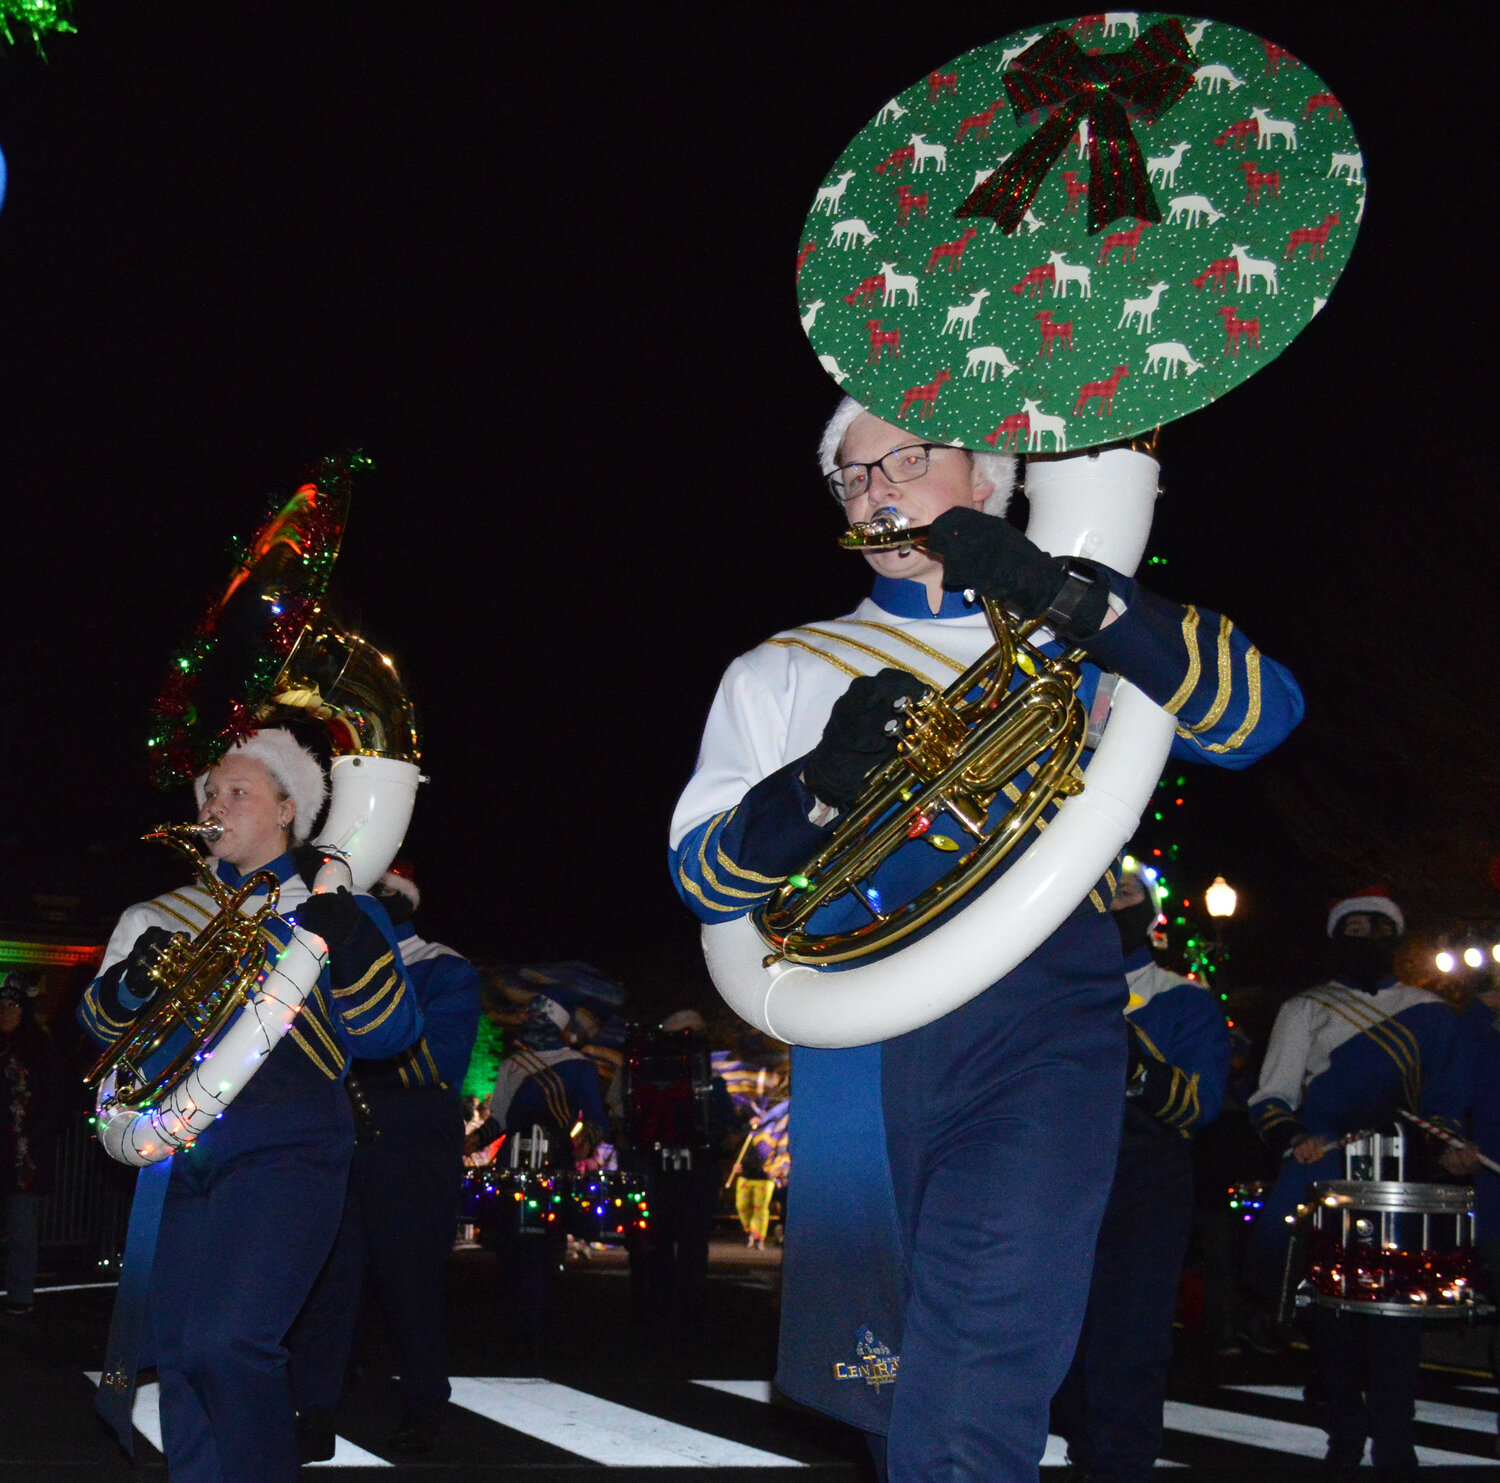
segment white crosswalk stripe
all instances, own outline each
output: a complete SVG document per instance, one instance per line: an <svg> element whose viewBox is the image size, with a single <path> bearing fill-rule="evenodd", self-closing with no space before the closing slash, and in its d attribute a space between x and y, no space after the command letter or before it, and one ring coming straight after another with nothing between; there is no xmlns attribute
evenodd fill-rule
<svg viewBox="0 0 1500 1483"><path fill-rule="evenodd" d="M1496 1431L1496 1413L1491 1410L1433 1402L1418 1399L1415 1403L1415 1418L1419 1422L1494 1435ZM1236 1385L1225 1388L1240 1392L1284 1400L1301 1401L1304 1393L1300 1387L1268 1385Z"/></svg>
<svg viewBox="0 0 1500 1483"><path fill-rule="evenodd" d="M453 1377L451 1402L510 1428L606 1466L690 1467L798 1467L806 1464L640 1412L572 1388L543 1380Z"/></svg>
<svg viewBox="0 0 1500 1483"><path fill-rule="evenodd" d="M132 1424L157 1450L164 1453L159 1412L159 1386L155 1382L138 1386L132 1409ZM326 1462L310 1464L306 1466L329 1466L390 1468L394 1465L339 1436L336 1440L334 1456ZM100 1378L99 1372L85 1372L90 1382L97 1386Z"/></svg>
<svg viewBox="0 0 1500 1483"><path fill-rule="evenodd" d="M1319 1427L1167 1400L1164 1410L1164 1423L1167 1429L1312 1458L1325 1457L1328 1443L1327 1434ZM1469 1465L1492 1466L1494 1459L1419 1445L1416 1450L1419 1464L1459 1466ZM1265 1387L1269 1390L1286 1391L1286 1395L1276 1397L1301 1399L1301 1390L1290 1387Z"/></svg>
<svg viewBox="0 0 1500 1483"><path fill-rule="evenodd" d="M702 1379L693 1381L693 1384L769 1405L773 1399L773 1385L771 1381L757 1380L723 1380Z"/></svg>

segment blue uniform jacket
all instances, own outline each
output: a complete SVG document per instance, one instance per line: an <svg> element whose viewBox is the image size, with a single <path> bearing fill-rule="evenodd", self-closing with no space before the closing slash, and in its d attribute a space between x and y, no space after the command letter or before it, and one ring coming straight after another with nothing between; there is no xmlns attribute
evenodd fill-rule
<svg viewBox="0 0 1500 1483"><path fill-rule="evenodd" d="M1119 673L1179 719L1172 756L1233 769L1243 768L1279 744L1301 719L1304 704L1296 682L1284 667L1262 655L1226 617L1156 597L1134 581L1111 573L1111 584L1125 604L1124 613L1089 641L1079 694L1085 708L1092 708L1102 671ZM746 913L764 902L790 871L818 849L832 826L809 822L815 801L798 776L805 756L799 756L753 784L740 800L687 831L669 855L674 884L685 903L703 922L718 922ZM873 881L886 901L909 899L949 868L945 855L915 841L892 855ZM871 593L874 604L894 618L946 620L971 617L975 609L959 593L945 593L940 613L932 616L922 584L879 577ZM813 932L838 932L868 919L864 907L850 895L823 908L809 923ZM994 808L1002 812L1010 805L1002 792ZM1101 893L1094 906L1103 911L1108 903ZM933 828L944 833L942 816Z"/></svg>
<svg viewBox="0 0 1500 1483"><path fill-rule="evenodd" d="M1132 995L1126 1013L1137 1034L1146 1063L1141 1083L1132 1096L1137 1107L1186 1139L1218 1117L1227 1085L1231 1059L1229 1030L1216 999L1202 984L1161 968L1152 960L1149 948L1142 948L1125 961L1126 981Z"/></svg>

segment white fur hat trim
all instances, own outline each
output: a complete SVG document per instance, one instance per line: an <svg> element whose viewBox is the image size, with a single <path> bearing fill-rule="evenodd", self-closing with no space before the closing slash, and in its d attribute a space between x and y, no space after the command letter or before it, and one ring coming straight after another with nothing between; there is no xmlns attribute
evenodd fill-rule
<svg viewBox="0 0 1500 1483"><path fill-rule="evenodd" d="M1007 454L982 453L968 450L971 454L979 477L990 481L994 487L984 506L985 513L997 516L1005 515L1015 487L1017 474L1017 458ZM818 454L820 470L826 477L838 467L840 450L851 423L868 410L851 397L845 395L825 426L819 445ZM924 441L918 436L914 435L913 442Z"/></svg>
<svg viewBox="0 0 1500 1483"><path fill-rule="evenodd" d="M416 883L406 877L388 870L379 878L378 885L389 892L403 896L410 902L414 911L420 906L421 896Z"/></svg>
<svg viewBox="0 0 1500 1483"><path fill-rule="evenodd" d="M267 728L253 733L228 750L225 756L240 755L259 761L266 766L282 790L294 803L294 816L291 827L292 844L304 844L328 796L328 779L317 759L284 728ZM200 809L204 803L207 775L206 771L194 779L195 798Z"/></svg>
<svg viewBox="0 0 1500 1483"><path fill-rule="evenodd" d="M1363 895L1346 898L1336 903L1330 911L1327 923L1327 935L1333 938L1338 925L1346 916L1357 913L1368 913L1383 914L1395 923L1398 935L1404 934L1405 922L1403 912L1390 897L1385 895Z"/></svg>

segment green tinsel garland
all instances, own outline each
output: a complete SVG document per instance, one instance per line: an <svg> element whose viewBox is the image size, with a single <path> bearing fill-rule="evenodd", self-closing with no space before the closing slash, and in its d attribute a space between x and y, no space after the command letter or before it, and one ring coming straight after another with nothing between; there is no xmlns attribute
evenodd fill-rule
<svg viewBox="0 0 1500 1483"><path fill-rule="evenodd" d="M76 30L67 17L73 0L0 0L0 34L8 44L15 44L15 37L10 24L14 22L23 35L29 34L39 53L43 52L42 37L49 32L72 33Z"/></svg>

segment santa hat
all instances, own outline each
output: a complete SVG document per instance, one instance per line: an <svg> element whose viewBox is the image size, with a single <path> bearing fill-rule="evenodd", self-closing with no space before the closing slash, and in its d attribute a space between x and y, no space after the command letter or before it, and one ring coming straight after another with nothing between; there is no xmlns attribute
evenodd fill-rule
<svg viewBox="0 0 1500 1483"><path fill-rule="evenodd" d="M328 797L329 787L327 776L317 759L284 728L269 728L254 732L230 748L226 756L244 756L260 762L268 769L283 793L293 801L295 810L291 828L292 844L297 845L306 841ZM204 805L208 770L194 779L195 797L200 808Z"/></svg>
<svg viewBox="0 0 1500 1483"><path fill-rule="evenodd" d="M1358 894L1339 900L1332 905L1327 920L1327 935L1332 938L1345 917L1355 913L1382 914L1394 923L1398 935L1404 934L1405 922L1403 912L1383 888L1373 887Z"/></svg>
<svg viewBox="0 0 1500 1483"><path fill-rule="evenodd" d="M397 859L379 879L378 886L382 892L403 897L410 903L413 913L420 905L421 897L420 892L412 876L412 868L408 862Z"/></svg>
<svg viewBox="0 0 1500 1483"><path fill-rule="evenodd" d="M978 478L989 480L994 487L984 506L985 514L1004 516L1016 484L1017 459L1009 454L978 453L970 451ZM853 398L845 395L826 425L819 444L818 455L821 472L826 476L834 472L839 465L842 445L851 423L867 409ZM924 441L914 433L911 442Z"/></svg>

